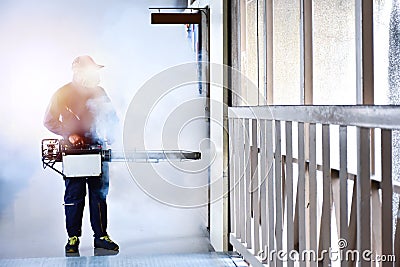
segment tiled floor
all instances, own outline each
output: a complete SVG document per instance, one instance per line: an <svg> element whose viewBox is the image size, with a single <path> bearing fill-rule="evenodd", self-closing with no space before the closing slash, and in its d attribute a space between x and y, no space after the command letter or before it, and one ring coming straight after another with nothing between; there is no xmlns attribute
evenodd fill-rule
<svg viewBox="0 0 400 267"><path fill-rule="evenodd" d="M57 267L90 266L103 267L108 266L123 267L127 266L132 267L139 266L162 267L166 266L183 267L187 267L191 266L196 267L212 266L221 267L233 267L237 266L227 253L213 253L203 253L181 254L159 254L143 256L119 256L85 257L53 258L42 258L20 259L16 259L0 260L0 266L14 267L27 266Z"/></svg>

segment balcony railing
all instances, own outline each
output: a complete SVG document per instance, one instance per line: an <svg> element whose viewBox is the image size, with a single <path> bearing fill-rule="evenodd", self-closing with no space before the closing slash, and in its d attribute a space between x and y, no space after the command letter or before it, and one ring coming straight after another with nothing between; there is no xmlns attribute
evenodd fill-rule
<svg viewBox="0 0 400 267"><path fill-rule="evenodd" d="M255 107L229 107L229 134L230 232L230 241L234 248L253 266L294 266L296 261L301 266L328 266L334 261L340 261L341 266L369 266L379 262L380 266L393 266L400 247L400 224L394 234L393 205L393 193L400 193L400 184L392 178L392 131L400 129L400 107L392 106L259 106Z"/></svg>

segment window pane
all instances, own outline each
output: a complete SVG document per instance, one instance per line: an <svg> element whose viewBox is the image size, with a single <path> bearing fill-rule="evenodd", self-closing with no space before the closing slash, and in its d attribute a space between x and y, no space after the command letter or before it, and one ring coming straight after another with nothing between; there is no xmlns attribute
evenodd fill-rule
<svg viewBox="0 0 400 267"><path fill-rule="evenodd" d="M374 75L374 92L375 104L379 104L400 103L398 100L398 95L394 94L390 95L389 90L388 76L389 60L389 50L390 26L394 28L396 20L395 19L390 22L392 7L392 0L375 0L374 4ZM393 13L394 17L400 14ZM393 30L392 38L396 33ZM398 18L396 23L399 23ZM395 44L393 43L392 49Z"/></svg>
<svg viewBox="0 0 400 267"><path fill-rule="evenodd" d="M250 80L256 85L258 84L258 66L257 61L258 63L257 52L257 0L251 0L247 1L246 8L246 54L245 52L246 58L246 64L245 73ZM247 90L247 98L250 105L258 105L258 95L256 91L252 90Z"/></svg>
<svg viewBox="0 0 400 267"><path fill-rule="evenodd" d="M356 104L356 81L355 48L355 10L354 1L337 0L314 1L314 21L313 25L314 29L313 42L314 95L313 98L314 104L327 104L331 105L338 104Z"/></svg>
<svg viewBox="0 0 400 267"><path fill-rule="evenodd" d="M274 104L300 104L300 25L300 10L299 1L285 0L281 0L279 1L274 1L274 74L274 90L273 95Z"/></svg>
<svg viewBox="0 0 400 267"><path fill-rule="evenodd" d="M259 92L260 93L259 100L259 105L264 105L266 104L265 83L265 70L264 66L265 62L264 43L265 45L264 38L264 16L265 0L258 0L258 42L259 46L258 51L259 56L258 57L258 66L259 72L258 70Z"/></svg>

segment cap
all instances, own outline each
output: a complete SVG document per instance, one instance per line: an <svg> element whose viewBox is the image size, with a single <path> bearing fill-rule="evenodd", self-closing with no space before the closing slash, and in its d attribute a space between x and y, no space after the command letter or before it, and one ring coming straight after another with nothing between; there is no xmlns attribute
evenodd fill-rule
<svg viewBox="0 0 400 267"><path fill-rule="evenodd" d="M86 55L82 56L80 56L74 59L73 63L72 64L72 69L79 68L93 67L97 68L101 68L105 67L94 62L94 61L90 56Z"/></svg>

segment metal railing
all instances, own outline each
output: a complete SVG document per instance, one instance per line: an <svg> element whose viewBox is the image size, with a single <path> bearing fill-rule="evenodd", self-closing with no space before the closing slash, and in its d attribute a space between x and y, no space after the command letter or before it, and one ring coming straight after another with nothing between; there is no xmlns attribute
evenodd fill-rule
<svg viewBox="0 0 400 267"><path fill-rule="evenodd" d="M378 262L383 266L393 266L399 246L400 237L399 226L394 235L393 204L393 193L400 193L400 184L392 179L392 131L400 128L400 107L392 106L258 106L256 107L229 107L229 131L230 235L230 241L234 248L253 266L293 266L296 261L302 266L329 266L333 261L340 260L341 266L369 266ZM337 127L338 142L332 142L333 127ZM357 162L355 174L349 172L348 164ZM355 151L356 157L347 158L351 150ZM337 157L331 158L331 151L337 151ZM354 139L349 133L355 129ZM374 170L375 165L379 165L379 172ZM376 150L374 143L381 144Z"/></svg>

